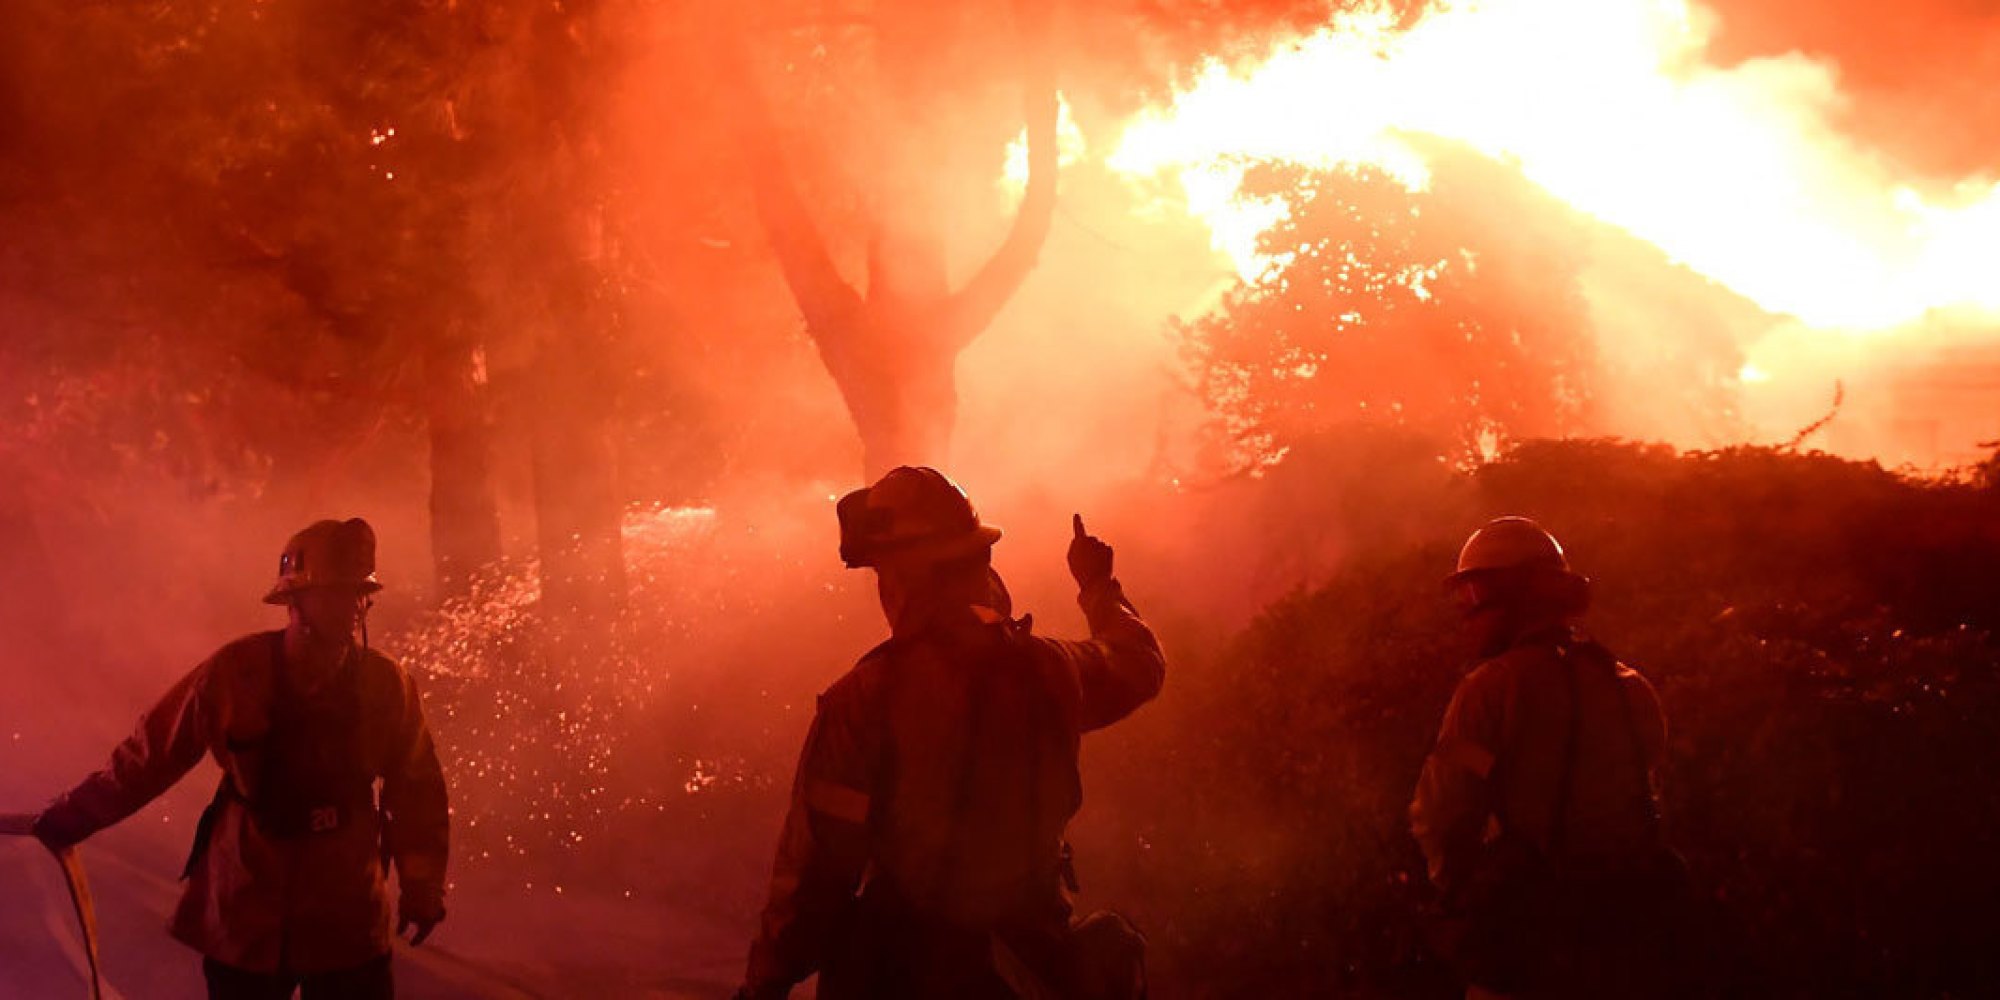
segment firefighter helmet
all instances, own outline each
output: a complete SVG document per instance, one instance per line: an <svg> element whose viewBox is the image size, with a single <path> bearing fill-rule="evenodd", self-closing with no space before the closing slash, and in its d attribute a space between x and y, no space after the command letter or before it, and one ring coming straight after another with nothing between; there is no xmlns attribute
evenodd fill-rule
<svg viewBox="0 0 2000 1000"><path fill-rule="evenodd" d="M281 556L277 580L264 599L265 603L284 604L297 592L317 587L338 586L353 587L364 593L374 593L382 588L375 575L375 534L367 521L357 517L345 521L323 520L314 523L295 534L286 545Z"/></svg>
<svg viewBox="0 0 2000 1000"><path fill-rule="evenodd" d="M849 493L836 505L840 526L840 556L849 568L878 566L883 557L892 555L927 562L938 562L972 556L990 547L1002 536L999 528L982 523L965 492L946 476L932 468L902 466L888 472L875 485Z"/></svg>
<svg viewBox="0 0 2000 1000"><path fill-rule="evenodd" d="M1573 575L1561 545L1552 535L1531 519L1517 516L1505 516L1493 520L1473 533L1462 547L1455 571L1448 580L1456 582L1472 574L1514 570L1547 570Z"/></svg>

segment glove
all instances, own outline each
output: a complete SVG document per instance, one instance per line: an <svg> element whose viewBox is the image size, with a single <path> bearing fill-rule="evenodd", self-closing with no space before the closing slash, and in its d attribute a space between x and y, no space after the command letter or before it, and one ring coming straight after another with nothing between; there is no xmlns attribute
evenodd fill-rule
<svg viewBox="0 0 2000 1000"><path fill-rule="evenodd" d="M1086 532L1081 516L1076 514L1073 521L1074 536L1070 544L1067 555L1069 570L1081 589L1088 589L1094 585L1110 581L1113 574L1113 549L1107 544Z"/></svg>
<svg viewBox="0 0 2000 1000"><path fill-rule="evenodd" d="M415 931L406 938L412 946L421 946L438 924L444 920L446 913L440 897L430 894L416 894L405 892L400 902L397 935L401 938L414 927Z"/></svg>
<svg viewBox="0 0 2000 1000"><path fill-rule="evenodd" d="M34 817L30 832L52 853L59 853L74 846L87 838L88 834L71 829L51 810L46 810Z"/></svg>

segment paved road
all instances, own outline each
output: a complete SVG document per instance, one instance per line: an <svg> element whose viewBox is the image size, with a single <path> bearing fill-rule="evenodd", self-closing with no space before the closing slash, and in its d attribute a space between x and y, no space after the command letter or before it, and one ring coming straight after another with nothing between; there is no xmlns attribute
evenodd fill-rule
<svg viewBox="0 0 2000 1000"><path fill-rule="evenodd" d="M461 879L451 903L452 916L423 949L400 948L397 957L398 996L404 1000L445 1000L600 997L670 1000L726 996L739 972L743 930L735 919L697 909L584 897L526 900L499 882ZM178 895L175 838L142 824L163 822L155 807L88 842L83 850L98 908L107 996L116 1000L172 1000L203 997L197 957L166 934L167 915ZM0 838L0 1000L57 1000L88 995L81 940L58 867L36 843L24 838Z"/></svg>

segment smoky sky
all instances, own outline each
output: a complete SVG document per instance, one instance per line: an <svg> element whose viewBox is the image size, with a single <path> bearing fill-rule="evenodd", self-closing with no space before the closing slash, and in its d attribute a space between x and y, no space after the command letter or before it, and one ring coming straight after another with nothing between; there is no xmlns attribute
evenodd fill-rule
<svg viewBox="0 0 2000 1000"><path fill-rule="evenodd" d="M1850 100L1848 128L1917 171L1948 177L1991 175L2000 156L2000 7L1984 0L1913 0L1893 5L1851 0L1723 0L1712 5L1721 20L1713 52L1724 62L1796 52L1833 61Z"/></svg>

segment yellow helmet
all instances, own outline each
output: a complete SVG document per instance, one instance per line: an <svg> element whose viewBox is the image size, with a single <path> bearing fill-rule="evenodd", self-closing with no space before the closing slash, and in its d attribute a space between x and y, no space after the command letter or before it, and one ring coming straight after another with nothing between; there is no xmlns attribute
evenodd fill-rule
<svg viewBox="0 0 2000 1000"><path fill-rule="evenodd" d="M340 586L357 588L364 593L373 593L382 589L375 575L375 534L367 521L357 517L345 521L323 520L314 523L295 534L286 545L281 556L277 581L263 599L266 604L285 604L296 592L317 587Z"/></svg>
<svg viewBox="0 0 2000 1000"><path fill-rule="evenodd" d="M1574 576L1561 545L1552 535L1531 519L1517 516L1505 516L1493 520L1473 533L1462 547L1455 571L1447 580L1453 583L1472 574L1494 571L1544 569Z"/></svg>

